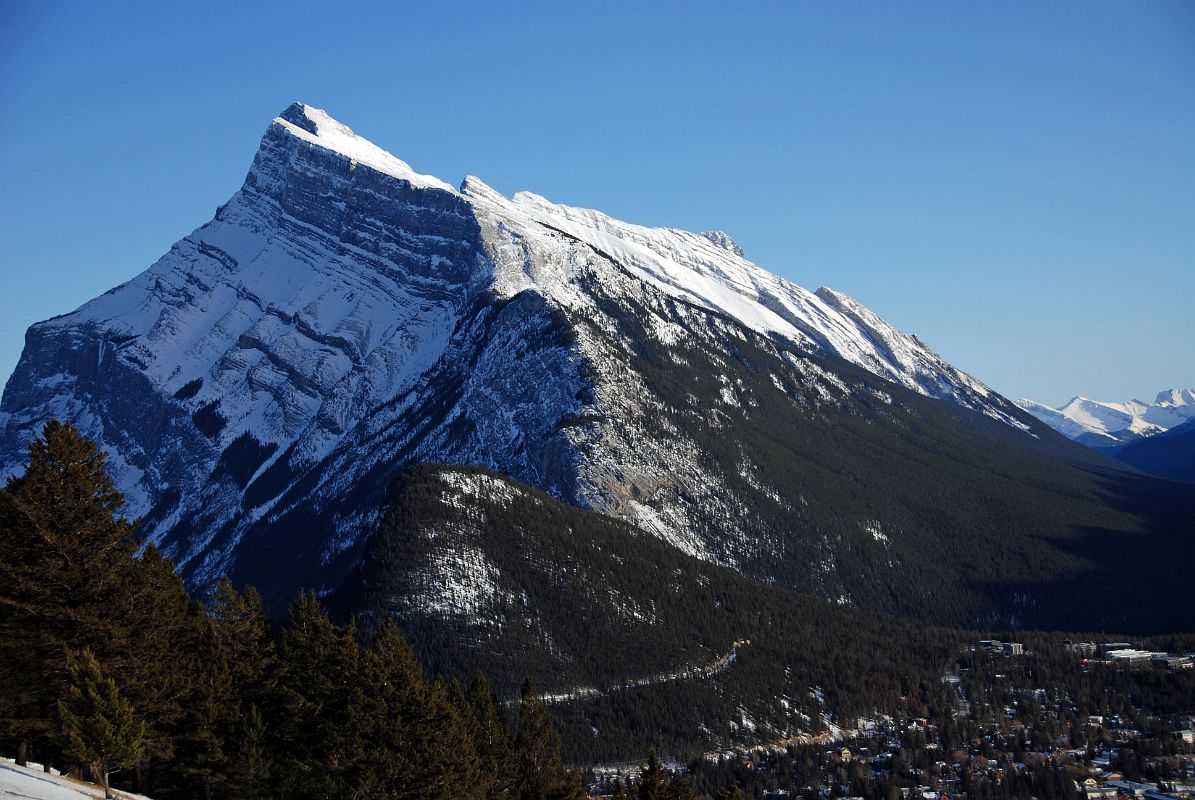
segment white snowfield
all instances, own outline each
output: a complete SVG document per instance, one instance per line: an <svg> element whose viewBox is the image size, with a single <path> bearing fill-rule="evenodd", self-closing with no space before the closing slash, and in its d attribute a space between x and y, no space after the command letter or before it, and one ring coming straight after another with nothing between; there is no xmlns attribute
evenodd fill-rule
<svg viewBox="0 0 1195 800"><path fill-rule="evenodd" d="M44 773L40 768L19 767L10 759L0 759L0 799L21 798L28 800L101 800L105 796L103 790L94 784L77 781L60 775ZM115 797L131 800L149 800L146 796L114 790Z"/></svg>
<svg viewBox="0 0 1195 800"><path fill-rule="evenodd" d="M1152 404L1139 400L1124 402L1104 402L1076 396L1066 404L1056 409L1025 399L1018 400L1017 405L1064 435L1074 439L1088 434L1095 440L1112 444L1163 432L1195 418L1195 390L1188 388L1175 388L1159 392Z"/></svg>

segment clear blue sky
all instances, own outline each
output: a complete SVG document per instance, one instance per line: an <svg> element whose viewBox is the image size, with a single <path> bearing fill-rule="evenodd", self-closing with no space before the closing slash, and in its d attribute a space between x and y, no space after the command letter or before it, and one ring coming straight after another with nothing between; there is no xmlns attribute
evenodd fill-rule
<svg viewBox="0 0 1195 800"><path fill-rule="evenodd" d="M757 263L811 289L823 284L852 295L900 327L921 335L946 358L1006 394L1059 404L1074 394L1124 400L1195 380L1195 2L471 3L73 3L0 1L0 377L12 372L29 323L66 311L136 274L202 222L238 188L268 121L296 98L321 107L413 165L453 183L473 173L507 194L523 189L646 224L727 230Z"/></svg>

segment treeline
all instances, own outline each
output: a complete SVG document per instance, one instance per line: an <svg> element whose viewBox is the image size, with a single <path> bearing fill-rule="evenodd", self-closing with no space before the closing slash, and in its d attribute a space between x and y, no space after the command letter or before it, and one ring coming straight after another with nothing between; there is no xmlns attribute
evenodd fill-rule
<svg viewBox="0 0 1195 800"><path fill-rule="evenodd" d="M190 599L171 562L150 545L138 557L134 526L117 515L124 501L104 471L104 455L71 426L51 421L30 448L29 468L0 492L0 744L22 764L33 761L87 778L102 786L134 789L158 798L499 798L547 800L583 797L580 778L561 764L559 739L532 683L525 683L515 719L510 720L480 672L469 689L427 678L396 624L387 620L367 637L352 624L331 623L314 592L297 598L278 636L254 589L239 592L225 579L206 605Z"/></svg>

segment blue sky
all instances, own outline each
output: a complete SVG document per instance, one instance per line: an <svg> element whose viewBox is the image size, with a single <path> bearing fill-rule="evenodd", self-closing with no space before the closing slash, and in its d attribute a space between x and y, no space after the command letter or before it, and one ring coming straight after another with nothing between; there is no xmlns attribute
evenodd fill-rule
<svg viewBox="0 0 1195 800"><path fill-rule="evenodd" d="M1182 2L486 3L64 3L0 1L0 377L12 372L29 323L68 311L141 271L237 190L268 121L296 98L323 108L418 169L454 183L473 173L506 194L525 189L644 224L727 230L755 262L812 290L823 284L848 293L905 330L920 334L947 359L1008 395L1059 404L1076 394L1117 401L1195 382L1195 4Z"/></svg>

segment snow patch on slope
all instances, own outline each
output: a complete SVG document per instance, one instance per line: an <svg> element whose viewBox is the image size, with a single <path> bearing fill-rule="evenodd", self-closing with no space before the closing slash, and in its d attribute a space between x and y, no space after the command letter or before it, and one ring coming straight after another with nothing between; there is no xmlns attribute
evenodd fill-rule
<svg viewBox="0 0 1195 800"><path fill-rule="evenodd" d="M26 767L20 767L8 759L0 759L0 798L24 798L29 800L100 800L105 797L104 791L97 785L68 778L56 772L48 773ZM115 796L124 800L149 800L146 796L114 789Z"/></svg>

